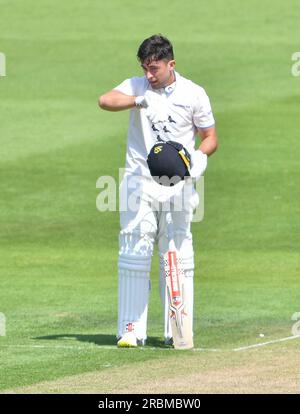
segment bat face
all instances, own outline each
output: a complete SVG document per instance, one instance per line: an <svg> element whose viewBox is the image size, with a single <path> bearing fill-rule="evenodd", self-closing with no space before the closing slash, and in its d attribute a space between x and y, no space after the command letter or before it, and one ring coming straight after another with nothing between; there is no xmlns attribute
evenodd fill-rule
<svg viewBox="0 0 300 414"><path fill-rule="evenodd" d="M167 264L168 268L168 272L170 280L172 296L171 295L172 300L172 304L175 306L179 306L182 302L181 288L180 283L181 275L179 275L178 263L176 251L170 251L166 254L168 254L168 262Z"/></svg>
<svg viewBox="0 0 300 414"><path fill-rule="evenodd" d="M169 308L169 315L171 324L174 346L175 349L189 349L193 348L193 342L192 329L191 316L188 311L187 303L188 299L185 296L184 284L185 278L184 272L178 255L178 251L175 249L167 252L164 257L165 272L166 278L166 286L168 294Z"/></svg>

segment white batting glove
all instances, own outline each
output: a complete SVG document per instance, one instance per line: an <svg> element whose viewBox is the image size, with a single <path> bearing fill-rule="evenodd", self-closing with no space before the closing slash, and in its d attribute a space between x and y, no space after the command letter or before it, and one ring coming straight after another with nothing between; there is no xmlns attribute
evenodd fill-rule
<svg viewBox="0 0 300 414"><path fill-rule="evenodd" d="M161 96L151 90L147 90L144 96L137 96L135 99L135 105L139 108L143 108L147 109L145 113L151 123L155 124L160 122L164 122L168 121L168 116L166 108L166 103L162 100Z"/></svg>
<svg viewBox="0 0 300 414"><path fill-rule="evenodd" d="M139 108L147 108L149 105L149 98L148 100L146 96L137 96L135 99L135 105Z"/></svg>
<svg viewBox="0 0 300 414"><path fill-rule="evenodd" d="M202 176L206 169L207 165L207 155L205 154L200 150L195 150L191 155L191 161L190 176L196 180L196 181Z"/></svg>

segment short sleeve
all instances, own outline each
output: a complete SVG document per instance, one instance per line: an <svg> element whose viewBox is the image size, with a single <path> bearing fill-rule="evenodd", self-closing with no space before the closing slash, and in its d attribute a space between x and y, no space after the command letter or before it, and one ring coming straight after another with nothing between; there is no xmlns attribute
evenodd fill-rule
<svg viewBox="0 0 300 414"><path fill-rule="evenodd" d="M193 110L193 121L196 127L201 129L201 128L205 129L206 128L213 127L215 124L214 116L213 115L211 106L210 101L204 89L200 87L197 87L194 105Z"/></svg>
<svg viewBox="0 0 300 414"><path fill-rule="evenodd" d="M137 93L136 88L137 90L138 82L138 78L132 77L134 78L127 79L125 80L120 84L113 89L116 90L130 96L135 96Z"/></svg>

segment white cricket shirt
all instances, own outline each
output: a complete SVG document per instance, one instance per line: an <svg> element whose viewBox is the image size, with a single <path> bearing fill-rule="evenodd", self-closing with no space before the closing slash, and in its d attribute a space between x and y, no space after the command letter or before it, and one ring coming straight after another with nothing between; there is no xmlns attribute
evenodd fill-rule
<svg viewBox="0 0 300 414"><path fill-rule="evenodd" d="M204 89L200 86L182 76L178 72L174 72L176 80L172 84L160 89L153 89L145 76L141 77L133 77L124 81L114 89L131 96L143 96L148 88L161 96L167 109L168 121L163 123L159 123L154 125L150 122L145 113L146 109L132 108L130 112L126 157L125 173L141 175L149 178L150 174L146 160L149 153L154 144L162 140L164 141L173 140L183 144L191 153L194 149L197 129L213 127L215 123L209 99Z"/></svg>

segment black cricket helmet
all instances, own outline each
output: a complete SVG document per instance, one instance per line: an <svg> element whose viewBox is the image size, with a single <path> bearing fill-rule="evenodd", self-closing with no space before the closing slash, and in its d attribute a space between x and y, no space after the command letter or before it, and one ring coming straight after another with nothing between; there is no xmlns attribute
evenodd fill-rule
<svg viewBox="0 0 300 414"><path fill-rule="evenodd" d="M167 186L173 186L183 180L185 176L190 176L189 169L190 171L190 164L191 158L189 153L182 144L174 141L169 141L165 142L157 142L152 148L148 156L147 161L151 175L155 181L159 184Z"/></svg>

